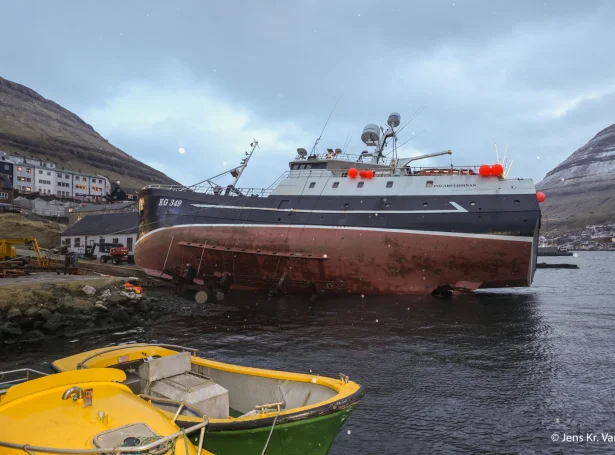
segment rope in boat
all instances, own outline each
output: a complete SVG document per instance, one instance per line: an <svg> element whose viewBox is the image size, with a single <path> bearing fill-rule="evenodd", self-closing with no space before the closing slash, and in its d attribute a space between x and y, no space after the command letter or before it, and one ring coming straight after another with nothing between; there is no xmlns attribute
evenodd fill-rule
<svg viewBox="0 0 615 455"><path fill-rule="evenodd" d="M278 412L275 417L267 440L262 452L261 455L265 455L268 448L273 431L278 417L281 412L281 408L279 406L278 408Z"/></svg>
<svg viewBox="0 0 615 455"><path fill-rule="evenodd" d="M137 447L146 445L154 442L163 438L159 436L154 436L152 437L143 437L135 438L129 442L125 442L119 447ZM175 455L177 444L176 446L177 439L169 442L164 452L160 452L162 447L153 448L145 453L155 453L157 454L162 453L166 454ZM189 452L187 436L183 429L182 431L185 449L185 454L187 455ZM143 452L124 452L128 455L139 455L143 454Z"/></svg>

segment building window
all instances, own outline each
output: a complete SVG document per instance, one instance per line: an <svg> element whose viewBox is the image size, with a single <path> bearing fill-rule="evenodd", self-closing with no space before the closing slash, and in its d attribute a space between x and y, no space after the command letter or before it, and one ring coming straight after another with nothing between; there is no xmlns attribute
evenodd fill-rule
<svg viewBox="0 0 615 455"><path fill-rule="evenodd" d="M17 168L18 171L22 171L23 169L21 166Z"/></svg>
<svg viewBox="0 0 615 455"><path fill-rule="evenodd" d="M9 197L8 193L6 192L0 192L0 199L8 199Z"/></svg>
<svg viewBox="0 0 615 455"><path fill-rule="evenodd" d="M65 241L65 246L70 247L71 247L71 238L66 238Z"/></svg>
<svg viewBox="0 0 615 455"><path fill-rule="evenodd" d="M77 176L75 176L75 181L78 181L79 179L79 177Z"/></svg>
<svg viewBox="0 0 615 455"><path fill-rule="evenodd" d="M80 237L76 237L74 240L74 244L75 248L79 248L80 246Z"/></svg>
<svg viewBox="0 0 615 455"><path fill-rule="evenodd" d="M130 252L134 251L133 250L133 238L131 237L127 237L127 247Z"/></svg>
<svg viewBox="0 0 615 455"><path fill-rule="evenodd" d="M112 241L112 243L117 244L119 244L119 239L117 238L113 238Z"/></svg>
<svg viewBox="0 0 615 455"><path fill-rule="evenodd" d="M48 171L47 174L49 177L51 174L51 172Z"/></svg>
<svg viewBox="0 0 615 455"><path fill-rule="evenodd" d="M41 170L39 170L39 174L41 174L42 176L43 172L42 170Z"/></svg>
<svg viewBox="0 0 615 455"><path fill-rule="evenodd" d="M386 184L386 188L392 188L393 186L393 181L388 181Z"/></svg>
<svg viewBox="0 0 615 455"><path fill-rule="evenodd" d="M314 188L315 186L315 182L311 182L309 186L309 188Z"/></svg>
<svg viewBox="0 0 615 455"><path fill-rule="evenodd" d="M26 172L28 173L32 173L32 169L30 168L26 168Z"/></svg>

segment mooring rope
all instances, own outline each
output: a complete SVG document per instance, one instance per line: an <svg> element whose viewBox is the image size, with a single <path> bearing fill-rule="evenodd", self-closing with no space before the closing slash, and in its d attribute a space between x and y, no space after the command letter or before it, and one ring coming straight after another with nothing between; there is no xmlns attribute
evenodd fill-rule
<svg viewBox="0 0 615 455"><path fill-rule="evenodd" d="M281 408L279 406L278 408L278 412L275 417L271 428L270 432L263 450L261 455L265 455L268 448L273 431L278 417L281 412Z"/></svg>

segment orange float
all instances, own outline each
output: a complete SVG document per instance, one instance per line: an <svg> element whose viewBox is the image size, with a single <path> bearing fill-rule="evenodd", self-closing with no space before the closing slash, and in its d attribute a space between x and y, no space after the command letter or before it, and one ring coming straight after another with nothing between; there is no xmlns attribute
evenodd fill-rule
<svg viewBox="0 0 615 455"><path fill-rule="evenodd" d="M367 171L365 170L361 170L359 174L361 178L366 178L367 174Z"/></svg>
<svg viewBox="0 0 615 455"><path fill-rule="evenodd" d="M482 177L486 177L491 175L491 167L488 165L484 164L479 167L479 173Z"/></svg>
<svg viewBox="0 0 615 455"><path fill-rule="evenodd" d="M503 175L503 172L504 170L502 165L498 163L491 166L491 174L494 176L499 177Z"/></svg>
<svg viewBox="0 0 615 455"><path fill-rule="evenodd" d="M357 177L358 173L358 169L354 168L350 168L348 171L348 176L353 179Z"/></svg>
<svg viewBox="0 0 615 455"><path fill-rule="evenodd" d="M539 192L536 193L537 199L539 203L541 203L545 201L546 197L545 193L539 191Z"/></svg>

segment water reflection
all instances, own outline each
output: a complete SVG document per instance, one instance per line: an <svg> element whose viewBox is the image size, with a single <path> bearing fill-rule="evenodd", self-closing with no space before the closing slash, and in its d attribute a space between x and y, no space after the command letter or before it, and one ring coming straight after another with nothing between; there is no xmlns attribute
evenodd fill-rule
<svg viewBox="0 0 615 455"><path fill-rule="evenodd" d="M339 297L311 302L305 297L268 298L261 294L237 293L222 304L204 305L182 302L173 316L154 325L126 332L81 339L61 339L39 345L4 348L0 354L1 367L37 366L63 356L107 344L122 342L168 342L198 347L207 357L232 363L336 376L341 371L365 386L367 395L334 444L331 454L382 453L553 453L557 448L548 437L555 431L609 429L615 400L610 392L615 384L615 354L606 348L613 342L612 325L615 320L610 294L605 289L583 288L585 282L597 286L597 263L586 264L591 276L585 278L577 271L563 271L540 276L534 289L484 293L452 299L393 297ZM584 454L598 448L583 446Z"/></svg>

